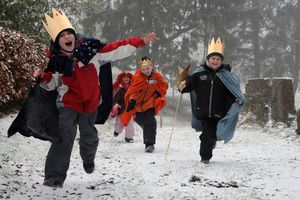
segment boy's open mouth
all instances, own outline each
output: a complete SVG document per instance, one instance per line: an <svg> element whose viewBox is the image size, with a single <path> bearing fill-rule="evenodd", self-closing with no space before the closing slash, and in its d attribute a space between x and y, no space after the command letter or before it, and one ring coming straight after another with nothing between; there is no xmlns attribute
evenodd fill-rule
<svg viewBox="0 0 300 200"><path fill-rule="evenodd" d="M72 46L72 41L68 41L70 42L66 42L65 45L69 47Z"/></svg>

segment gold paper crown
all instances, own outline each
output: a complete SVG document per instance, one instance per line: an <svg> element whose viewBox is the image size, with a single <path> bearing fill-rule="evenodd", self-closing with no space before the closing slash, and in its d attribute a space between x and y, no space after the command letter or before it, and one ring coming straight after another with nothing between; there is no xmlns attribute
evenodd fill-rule
<svg viewBox="0 0 300 200"><path fill-rule="evenodd" d="M75 31L72 25L66 15L60 10L60 12L57 10L53 8L52 9L53 17L50 17L46 12L45 15L46 22L42 21L44 26L44 27L53 41L54 43L56 38L60 32L66 29L71 29Z"/></svg>
<svg viewBox="0 0 300 200"><path fill-rule="evenodd" d="M141 57L138 62L139 67L148 66L149 65L153 66L153 65L152 61L148 58L143 59L142 61Z"/></svg>
<svg viewBox="0 0 300 200"><path fill-rule="evenodd" d="M223 57L224 55L224 49L225 45L223 41L223 44L220 38L220 37L218 37L215 43L215 39L213 37L210 43L208 45L208 50L207 55L211 54L212 53L220 53Z"/></svg>

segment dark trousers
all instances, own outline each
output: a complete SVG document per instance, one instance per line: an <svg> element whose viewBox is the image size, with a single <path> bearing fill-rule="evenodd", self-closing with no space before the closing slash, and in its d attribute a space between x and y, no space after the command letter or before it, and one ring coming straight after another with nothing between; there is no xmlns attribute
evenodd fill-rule
<svg viewBox="0 0 300 200"><path fill-rule="evenodd" d="M201 118L200 121L201 121L202 129L202 133L199 137L201 142L200 145L200 152L199 152L202 159L207 160L211 159L213 155L212 153L217 141L216 134L217 126L219 119L207 118Z"/></svg>
<svg viewBox="0 0 300 200"><path fill-rule="evenodd" d="M143 130L143 134L144 144L155 144L156 138L157 121L156 120L154 116L154 109L152 108L142 112L140 112L136 113L136 115L135 120L138 124Z"/></svg>
<svg viewBox="0 0 300 200"><path fill-rule="evenodd" d="M80 138L79 142L80 148L80 156L84 162L93 162L96 154L97 148L99 141L97 129L94 126L97 114L97 110L91 113L87 114L82 114L72 109L68 108L59 108L59 133L63 141L59 143L52 143L47 155L45 167L45 180L50 178L63 183L67 175L67 171L69 167L71 154L75 138L77 131L77 126L78 124L80 134Z"/></svg>

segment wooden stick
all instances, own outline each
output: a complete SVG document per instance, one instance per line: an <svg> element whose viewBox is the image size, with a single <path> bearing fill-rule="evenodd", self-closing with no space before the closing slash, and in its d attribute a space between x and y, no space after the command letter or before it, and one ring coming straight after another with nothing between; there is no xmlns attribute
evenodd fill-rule
<svg viewBox="0 0 300 200"><path fill-rule="evenodd" d="M177 103L175 114L174 121L173 119L173 124L170 137L167 149L165 156L165 160L167 160L168 150L169 152L170 145L172 138L172 137L174 130L177 117L180 104L181 104L183 93L181 93L179 97L179 99Z"/></svg>

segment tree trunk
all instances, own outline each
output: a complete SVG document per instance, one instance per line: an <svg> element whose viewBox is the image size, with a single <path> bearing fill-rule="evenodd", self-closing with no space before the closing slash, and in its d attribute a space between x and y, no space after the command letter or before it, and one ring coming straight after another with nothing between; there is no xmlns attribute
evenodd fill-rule
<svg viewBox="0 0 300 200"><path fill-rule="evenodd" d="M296 36L294 39L294 56L295 60L294 65L292 71L291 69L293 79L294 81L294 94L296 91L298 86L299 76L299 67L298 67L300 63L300 39L299 35L300 29L300 22L299 18L300 16L299 11L300 13L300 7L299 3L297 3L293 17L294 17L295 26L295 28L296 26L294 35Z"/></svg>
<svg viewBox="0 0 300 200"><path fill-rule="evenodd" d="M300 63L300 44L299 42L295 44L295 60L293 68L291 72L292 72L292 76L294 85L294 95L298 87L299 77L299 67L298 67Z"/></svg>
<svg viewBox="0 0 300 200"><path fill-rule="evenodd" d="M256 8L253 13L253 16L251 21L252 23L253 34L252 35L253 48L254 62L254 78L260 78L261 76L260 63L261 58L260 54L260 50L259 45L260 47L259 36L259 29L260 31L259 22L259 12L258 8Z"/></svg>

